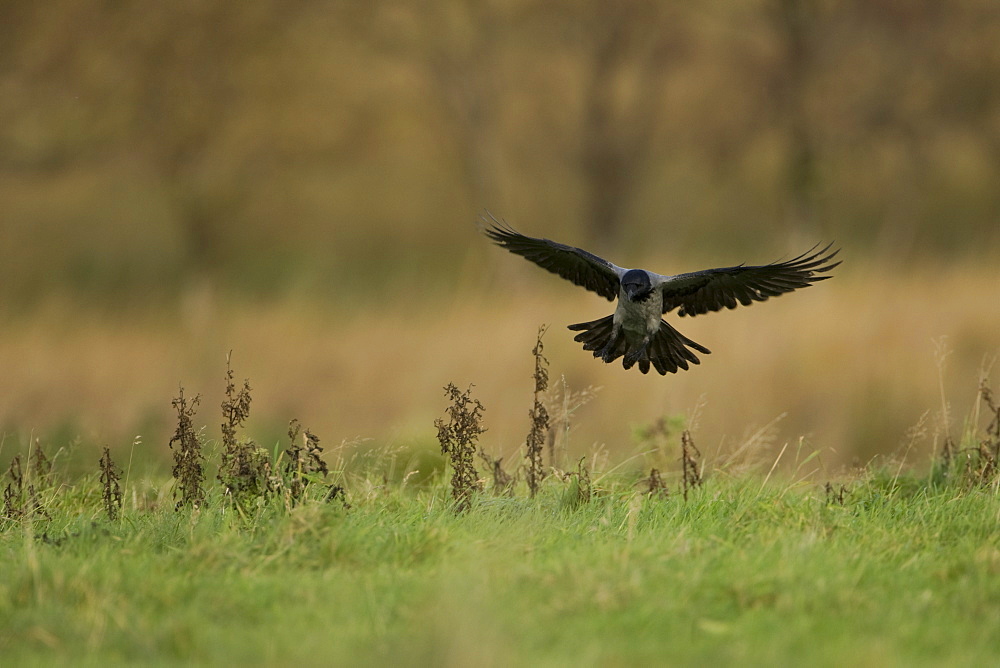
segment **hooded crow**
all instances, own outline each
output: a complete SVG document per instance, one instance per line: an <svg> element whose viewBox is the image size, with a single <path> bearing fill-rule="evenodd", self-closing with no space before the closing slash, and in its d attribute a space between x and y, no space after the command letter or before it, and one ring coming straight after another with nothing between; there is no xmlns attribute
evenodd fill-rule
<svg viewBox="0 0 1000 668"><path fill-rule="evenodd" d="M662 275L647 270L622 268L584 250L545 239L526 237L487 212L482 218L482 231L497 245L611 301L619 300L614 313L598 320L569 325L568 329L581 332L573 339L608 364L621 357L625 370L637 365L644 375L652 367L663 376L701 362L692 350L709 355L710 350L683 335L662 319L662 315L677 308L679 316L692 316L766 300L829 278L828 272L841 263L832 261L840 249L831 251L832 243L818 250L818 245L791 260L759 266L740 265L675 275Z"/></svg>

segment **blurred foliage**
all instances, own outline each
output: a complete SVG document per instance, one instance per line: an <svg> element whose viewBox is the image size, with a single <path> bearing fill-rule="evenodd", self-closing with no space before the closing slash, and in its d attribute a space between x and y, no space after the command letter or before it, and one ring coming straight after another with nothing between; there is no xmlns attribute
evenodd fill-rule
<svg viewBox="0 0 1000 668"><path fill-rule="evenodd" d="M641 239L660 239L665 252L718 257L718 245L774 255L778 236L796 244L827 238L879 255L989 257L1000 245L1000 49L1000 5L990 0L843 0L712 0L696 3L566 1L278 2L50 0L0 3L0 299L25 303L58 286L140 300L206 281L258 292L337 285L351 289L380 288L392 279L430 280L460 267L472 242L472 218L486 206L529 233L639 251Z"/></svg>

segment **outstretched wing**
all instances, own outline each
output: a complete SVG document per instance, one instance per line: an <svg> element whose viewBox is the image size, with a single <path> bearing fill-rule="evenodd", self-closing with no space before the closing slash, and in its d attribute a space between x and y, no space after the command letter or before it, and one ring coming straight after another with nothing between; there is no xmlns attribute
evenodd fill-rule
<svg viewBox="0 0 1000 668"><path fill-rule="evenodd" d="M624 270L609 262L584 250L555 242L547 239L539 239L521 235L504 222L497 219L487 212L481 219L484 234L498 245L533 262L541 267L602 296L609 300L617 298L619 291L619 277Z"/></svg>
<svg viewBox="0 0 1000 668"><path fill-rule="evenodd" d="M738 266L713 269L667 277L661 285L664 314L680 306L678 314L682 316L703 314L725 308L734 309L738 304L749 305L755 301L761 301L808 286L817 281L828 279L830 275L820 275L838 266L841 262L831 262L840 249L830 252L831 243L817 252L815 248L791 260L762 266Z"/></svg>

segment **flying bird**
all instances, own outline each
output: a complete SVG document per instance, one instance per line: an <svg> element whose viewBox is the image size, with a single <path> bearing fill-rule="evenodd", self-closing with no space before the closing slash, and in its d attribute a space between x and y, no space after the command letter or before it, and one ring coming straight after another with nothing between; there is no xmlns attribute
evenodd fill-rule
<svg viewBox="0 0 1000 668"><path fill-rule="evenodd" d="M580 331L573 339L583 343L583 348L609 364L623 357L622 368L629 369L636 365L646 375L651 366L662 376L701 362L692 350L709 355L710 350L683 335L662 319L662 315L676 309L679 316L694 316L769 299L829 278L826 274L841 263L832 261L840 249L831 251L832 243L818 250L819 245L790 260L759 266L738 265L675 275L663 275L642 269L625 269L584 250L545 239L525 236L487 212L481 219L483 233L497 245L611 301L619 300L613 314L596 320L569 325L569 330Z"/></svg>

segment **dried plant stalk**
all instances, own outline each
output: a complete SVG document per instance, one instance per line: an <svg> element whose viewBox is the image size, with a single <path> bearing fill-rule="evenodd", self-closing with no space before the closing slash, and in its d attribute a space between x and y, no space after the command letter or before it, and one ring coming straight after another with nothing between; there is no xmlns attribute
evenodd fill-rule
<svg viewBox="0 0 1000 668"><path fill-rule="evenodd" d="M449 418L447 423L438 418L435 422L438 433L437 437L443 453L449 456L452 469L451 488L456 511L463 512L469 509L473 492L480 488L480 482L474 464L474 459L478 437L487 430L482 425L483 405L477 400L471 398L471 386L463 393L453 384L449 383L445 388L445 393L452 403L446 410Z"/></svg>
<svg viewBox="0 0 1000 668"><path fill-rule="evenodd" d="M669 498L669 491L664 481L660 472L657 468L651 468L649 476L645 481L647 484L647 495L664 498Z"/></svg>
<svg viewBox="0 0 1000 668"><path fill-rule="evenodd" d="M689 490L702 486L703 479L700 465L700 461L701 454L695 445L689 430L684 429L681 435L682 457L683 498L687 502Z"/></svg>
<svg viewBox="0 0 1000 668"><path fill-rule="evenodd" d="M109 448L105 446L103 450L103 454L99 462L100 470L100 481L102 485L102 498L108 518L113 521L118 518L123 502L120 481L121 473L112 460Z"/></svg>
<svg viewBox="0 0 1000 668"><path fill-rule="evenodd" d="M175 508L179 509L184 506L196 508L201 507L205 502L203 458L202 445L193 425L193 420L201 395L197 395L189 402L184 395L184 388L180 387L178 396L171 403L177 413L177 425L174 436L170 440L168 445L174 452L174 465L172 474L177 483L173 496L177 501Z"/></svg>
<svg viewBox="0 0 1000 668"><path fill-rule="evenodd" d="M526 477L531 497L535 496L544 477L544 472L542 463L543 449L546 443L550 427L549 413L544 404L543 397L548 388L549 379L547 358L543 355L543 337L548 327L541 325L538 331L535 345L531 352L534 358L534 369L533 378L534 382L533 405L529 413L531 425L526 441Z"/></svg>
<svg viewBox="0 0 1000 668"><path fill-rule="evenodd" d="M285 451L286 461L284 472L284 479L293 504L299 501L311 479L317 476L326 476L329 472L326 462L322 458L323 449L320 445L320 439L307 429L303 434L298 419L292 419L289 424L288 435L290 439L290 447ZM344 493L341 487L333 486L328 497L331 500Z"/></svg>

